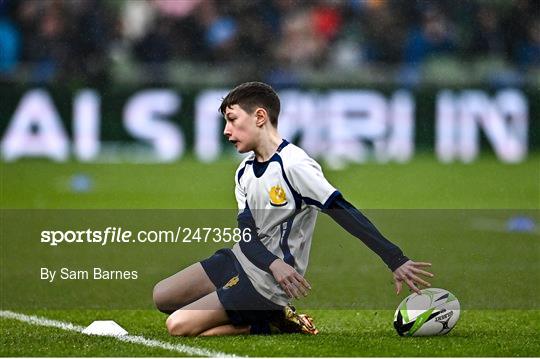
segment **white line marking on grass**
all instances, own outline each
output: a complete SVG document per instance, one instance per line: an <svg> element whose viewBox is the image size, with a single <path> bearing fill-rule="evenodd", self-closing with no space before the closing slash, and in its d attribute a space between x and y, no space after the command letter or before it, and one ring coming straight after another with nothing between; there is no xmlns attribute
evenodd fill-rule
<svg viewBox="0 0 540 359"><path fill-rule="evenodd" d="M114 339L125 342L177 352L193 356L216 357L224 357L229 358L238 356L196 347L189 346L181 344L175 344L133 335L126 335L124 336L113 336ZM66 322L59 321L37 316L27 315L10 311L2 311L0 313L0 317L4 318L18 320L33 325L58 328L63 330L81 333L86 328L85 327Z"/></svg>

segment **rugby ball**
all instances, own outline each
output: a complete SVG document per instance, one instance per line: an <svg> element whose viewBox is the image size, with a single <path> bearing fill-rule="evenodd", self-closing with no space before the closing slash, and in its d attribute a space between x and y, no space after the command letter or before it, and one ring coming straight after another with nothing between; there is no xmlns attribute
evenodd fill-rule
<svg viewBox="0 0 540 359"><path fill-rule="evenodd" d="M460 304L457 298L447 290L435 288L430 288L421 290L421 296L415 293L408 296L401 302L396 311L394 317L394 326L397 332L401 336L425 336L442 335L446 334L454 327L460 316Z"/></svg>

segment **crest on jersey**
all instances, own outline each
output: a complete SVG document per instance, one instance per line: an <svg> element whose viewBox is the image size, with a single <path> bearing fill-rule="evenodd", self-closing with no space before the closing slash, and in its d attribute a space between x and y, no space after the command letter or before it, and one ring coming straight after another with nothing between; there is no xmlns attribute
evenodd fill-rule
<svg viewBox="0 0 540 359"><path fill-rule="evenodd" d="M276 185L276 186L271 187L270 192L269 190L270 204L273 206L279 207L284 206L288 203L287 200L285 191L280 185Z"/></svg>

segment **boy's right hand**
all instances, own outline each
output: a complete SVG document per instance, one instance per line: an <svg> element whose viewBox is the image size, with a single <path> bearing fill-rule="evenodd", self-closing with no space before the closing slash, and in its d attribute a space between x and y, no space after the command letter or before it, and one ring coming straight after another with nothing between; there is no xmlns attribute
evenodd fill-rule
<svg viewBox="0 0 540 359"><path fill-rule="evenodd" d="M293 267L283 261L282 259L278 258L272 262L269 268L277 282L278 282L287 295L291 298L300 299L301 295L307 296L311 287L304 277L297 272Z"/></svg>
<svg viewBox="0 0 540 359"><path fill-rule="evenodd" d="M419 277L419 275L423 275L431 278L435 276L422 268L431 267L431 263L420 262L416 262L409 260L399 267L393 272L393 276L395 284L396 290L396 294L399 294L402 288L402 283L405 282L410 288L413 291L419 295L421 294L421 292L417 285L420 284L426 287L430 287L432 285L425 280Z"/></svg>

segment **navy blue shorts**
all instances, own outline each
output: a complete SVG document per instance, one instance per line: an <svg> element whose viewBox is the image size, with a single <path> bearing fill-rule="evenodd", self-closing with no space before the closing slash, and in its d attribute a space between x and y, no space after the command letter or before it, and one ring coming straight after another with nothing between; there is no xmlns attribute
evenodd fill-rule
<svg viewBox="0 0 540 359"><path fill-rule="evenodd" d="M266 322L277 316L283 315L283 307L270 301L257 292L233 253L230 249L220 249L212 256L200 262L205 271L217 289L218 298L225 309L232 324L236 326L245 325L255 325Z"/></svg>

